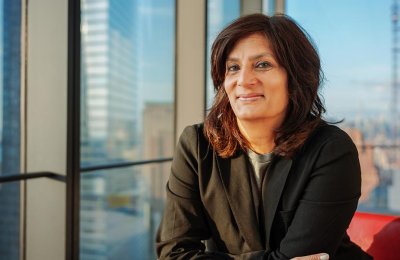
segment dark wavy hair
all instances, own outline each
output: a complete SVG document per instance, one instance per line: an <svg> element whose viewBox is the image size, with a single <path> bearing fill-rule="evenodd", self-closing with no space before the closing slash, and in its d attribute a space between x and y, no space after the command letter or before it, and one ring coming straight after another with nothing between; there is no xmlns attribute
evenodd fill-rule
<svg viewBox="0 0 400 260"><path fill-rule="evenodd" d="M238 127L236 117L232 109L223 85L225 78L227 57L239 40L256 33L262 33L271 44L277 61L287 71L289 102L284 121L280 127L276 129L274 153L286 157L292 157L299 149L314 130L321 124L326 122L321 118L325 110L324 105L318 93L323 77L318 53L309 35L290 18L284 15L275 15L270 17L262 14L253 14L241 17L234 21L219 33L212 46L211 61L211 73L216 95L212 106L205 120L204 127L204 134L218 155L225 158L232 156L239 149L245 150L251 147L249 142L241 133Z"/></svg>

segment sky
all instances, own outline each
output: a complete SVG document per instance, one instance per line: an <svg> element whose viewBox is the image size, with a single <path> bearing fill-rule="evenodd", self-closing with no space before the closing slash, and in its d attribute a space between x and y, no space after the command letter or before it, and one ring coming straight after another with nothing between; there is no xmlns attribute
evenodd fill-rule
<svg viewBox="0 0 400 260"><path fill-rule="evenodd" d="M288 0L286 10L287 14L296 20L311 36L318 47L326 79L323 89L323 93L328 110L328 115L340 118L375 117L390 116L389 112L392 89L391 81L392 69L392 33L391 10L393 1L385 0Z"/></svg>

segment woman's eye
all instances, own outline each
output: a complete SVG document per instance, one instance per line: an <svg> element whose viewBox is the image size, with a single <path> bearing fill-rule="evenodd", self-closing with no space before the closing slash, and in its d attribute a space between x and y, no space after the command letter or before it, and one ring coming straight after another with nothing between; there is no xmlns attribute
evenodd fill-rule
<svg viewBox="0 0 400 260"><path fill-rule="evenodd" d="M256 64L256 67L259 68L267 68L271 67L270 63L266 62L260 62Z"/></svg>
<svg viewBox="0 0 400 260"><path fill-rule="evenodd" d="M237 65L231 65L227 67L227 70L230 72L234 72L239 70L239 66Z"/></svg>

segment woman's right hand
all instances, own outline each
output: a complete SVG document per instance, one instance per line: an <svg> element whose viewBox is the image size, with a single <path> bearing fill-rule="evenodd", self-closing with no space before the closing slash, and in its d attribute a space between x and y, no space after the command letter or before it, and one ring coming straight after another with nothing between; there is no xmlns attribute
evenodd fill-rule
<svg viewBox="0 0 400 260"><path fill-rule="evenodd" d="M318 254L311 255L305 256L297 257L290 259L293 260L329 260L329 255L325 253L320 253Z"/></svg>

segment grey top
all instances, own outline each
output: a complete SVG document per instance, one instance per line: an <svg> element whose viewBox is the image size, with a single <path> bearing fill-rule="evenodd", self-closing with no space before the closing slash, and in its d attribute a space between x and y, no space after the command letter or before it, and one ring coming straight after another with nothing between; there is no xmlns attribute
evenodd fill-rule
<svg viewBox="0 0 400 260"><path fill-rule="evenodd" d="M251 164L253 169L253 173L255 174L255 179L256 179L259 190L261 190L261 185L264 174L265 175L269 165L272 159L272 153L263 154L259 154L249 149L247 153L249 157L250 160L249 160Z"/></svg>

